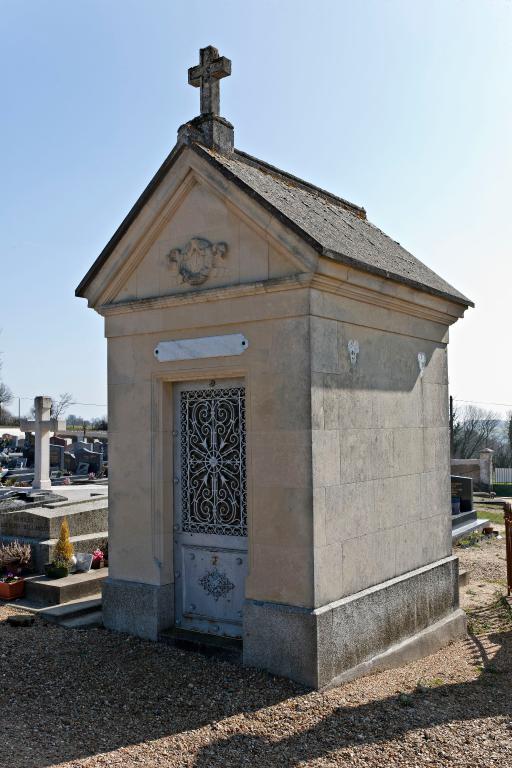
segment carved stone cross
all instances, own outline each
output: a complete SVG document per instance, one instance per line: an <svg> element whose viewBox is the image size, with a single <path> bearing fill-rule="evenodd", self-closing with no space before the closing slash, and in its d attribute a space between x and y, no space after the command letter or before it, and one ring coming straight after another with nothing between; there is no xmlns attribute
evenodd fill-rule
<svg viewBox="0 0 512 768"><path fill-rule="evenodd" d="M200 87L201 91L200 98L200 106L202 115L208 114L219 115L220 107L220 95L219 80L224 77L231 75L231 61L225 57L219 55L218 50L212 46L200 49L200 64L188 69L188 80L189 84L195 87Z"/></svg>
<svg viewBox="0 0 512 768"><path fill-rule="evenodd" d="M21 431L30 432L35 431L35 452L33 489L51 489L50 470L50 464L49 435L50 431L61 431L66 429L66 422L50 418L50 412L52 401L50 397L40 396L34 399L35 417L34 421L23 420L20 424Z"/></svg>

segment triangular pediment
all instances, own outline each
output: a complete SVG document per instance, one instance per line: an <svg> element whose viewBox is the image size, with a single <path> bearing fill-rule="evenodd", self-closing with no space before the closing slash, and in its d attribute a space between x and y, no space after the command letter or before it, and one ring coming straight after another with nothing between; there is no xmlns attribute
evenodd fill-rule
<svg viewBox="0 0 512 768"><path fill-rule="evenodd" d="M187 292L268 281L310 271L316 261L316 256L311 254L308 247L298 248L296 239L266 212L259 210L257 204L237 189L233 189L210 168L204 169L193 153L188 152L168 173L167 177L126 232L122 240L95 277L89 301L94 306L182 294Z"/></svg>

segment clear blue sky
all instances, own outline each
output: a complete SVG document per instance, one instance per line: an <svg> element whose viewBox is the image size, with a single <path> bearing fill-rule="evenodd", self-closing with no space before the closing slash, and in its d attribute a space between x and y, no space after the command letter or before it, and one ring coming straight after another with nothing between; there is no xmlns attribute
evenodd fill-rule
<svg viewBox="0 0 512 768"><path fill-rule="evenodd" d="M92 416L106 411L106 350L101 320L73 290L175 143L177 126L199 113L199 93L187 85L187 68L198 61L198 48L212 43L233 61L233 75L221 83L221 113L234 123L236 146L366 207L369 218L478 304L451 330L450 373L452 393L462 399L512 403L511 297L512 287L511 143L512 127L512 2L506 0L190 0L0 0L1 142L0 229L1 349L3 353L3 378L17 396L72 392L78 402L101 404L97 408L74 407L70 410Z"/></svg>

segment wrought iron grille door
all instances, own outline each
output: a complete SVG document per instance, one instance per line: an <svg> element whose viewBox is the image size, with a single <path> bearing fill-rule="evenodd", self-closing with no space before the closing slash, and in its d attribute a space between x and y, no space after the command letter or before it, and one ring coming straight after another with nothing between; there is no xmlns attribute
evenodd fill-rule
<svg viewBox="0 0 512 768"><path fill-rule="evenodd" d="M203 384L189 384L176 386L175 417L178 428L175 433L175 516L174 537L176 624L185 628L208 633L241 636L244 585L247 568L247 517L245 387L239 382L212 382L210 386Z"/></svg>
<svg viewBox="0 0 512 768"><path fill-rule="evenodd" d="M182 513L183 531L234 536L247 536L246 507L245 430L245 394L243 386L223 389L206 389L182 391L180 396Z"/></svg>

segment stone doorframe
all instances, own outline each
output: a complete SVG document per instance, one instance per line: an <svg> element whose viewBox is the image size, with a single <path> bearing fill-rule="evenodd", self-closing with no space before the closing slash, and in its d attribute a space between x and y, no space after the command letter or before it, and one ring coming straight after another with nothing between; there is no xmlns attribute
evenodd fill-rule
<svg viewBox="0 0 512 768"><path fill-rule="evenodd" d="M174 422L174 385L192 380L196 382L226 379L239 379L244 381L246 400L246 446L247 480L248 567L250 572L252 559L252 513L251 439L250 379L246 368L214 365L207 368L195 369L191 367L177 371L168 370L172 364L165 364L161 365L168 368L153 374L151 380L151 428L152 432L151 447L151 534L153 558L160 571L160 586L174 584L173 541L174 509L173 457L172 453ZM172 621L174 623L174 598L173 596Z"/></svg>

